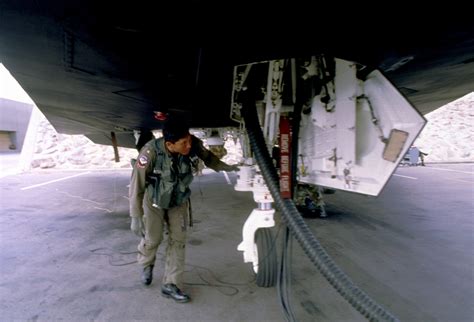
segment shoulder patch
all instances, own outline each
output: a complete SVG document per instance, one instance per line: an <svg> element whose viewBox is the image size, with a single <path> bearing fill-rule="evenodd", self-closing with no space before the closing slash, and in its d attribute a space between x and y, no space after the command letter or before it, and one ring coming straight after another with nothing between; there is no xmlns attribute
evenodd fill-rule
<svg viewBox="0 0 474 322"><path fill-rule="evenodd" d="M146 167L145 166L148 162L149 161L147 156L145 155L141 155L138 160L137 165L138 167L142 168Z"/></svg>

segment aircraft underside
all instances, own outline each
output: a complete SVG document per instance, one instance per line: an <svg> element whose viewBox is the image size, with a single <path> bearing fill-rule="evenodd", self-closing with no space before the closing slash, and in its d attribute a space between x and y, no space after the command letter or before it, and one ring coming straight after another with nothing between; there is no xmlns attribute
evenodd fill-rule
<svg viewBox="0 0 474 322"><path fill-rule="evenodd" d="M360 74L367 74L376 69L382 72L422 115L470 92L474 86L474 29L471 22L458 17L449 20L443 15L443 24L439 23L437 14L431 13L429 21L403 11L403 19L377 15L334 16L318 14L312 19L298 19L297 25L289 20L268 21L260 17L244 18L255 7L233 6L234 15L224 15L235 28L230 28L221 22L210 29L222 28L222 36L209 42L214 46L202 45L201 40L210 32L204 26L206 4L199 0L168 8L156 7L140 2L133 6L126 3L100 4L95 1L8 1L0 3L0 60L18 81L57 130L66 134L84 134L96 143L112 145L112 131L119 146L134 147L133 130L152 130L161 128L161 123L156 117L156 112L169 113L189 120L192 126L212 128L238 126L230 117L234 66L268 60L297 58L304 59L323 54L328 58L333 57L356 62L366 67ZM287 3L284 7L289 17L293 11L300 13L311 9L297 3ZM345 22L338 29L332 25L337 22ZM184 25L184 32L179 31L175 24ZM263 11L271 16L271 5Z"/></svg>

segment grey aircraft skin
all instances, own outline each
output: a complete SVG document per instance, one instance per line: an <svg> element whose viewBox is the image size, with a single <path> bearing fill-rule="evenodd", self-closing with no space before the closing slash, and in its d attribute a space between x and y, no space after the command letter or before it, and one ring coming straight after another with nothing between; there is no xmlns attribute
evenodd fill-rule
<svg viewBox="0 0 474 322"><path fill-rule="evenodd" d="M462 10L449 8L430 8L430 13L394 6L377 14L368 14L360 7L342 14L341 10L324 12L324 8L315 11L304 4L293 2L278 6L257 8L244 2L231 5L225 10L203 1L193 1L155 6L147 1L103 3L97 1L5 0L0 3L0 59L58 131L67 134L84 134L97 143L112 145L111 132L115 133L118 146L134 147L133 130L161 128L161 123L154 117L157 111L174 114L189 120L192 127L224 127L238 125L229 118L234 65L277 58L304 57L320 54L354 61L366 66L365 71L380 69L423 115L472 91L474 87L474 31L472 19L462 19ZM283 21L271 18L276 13L282 14Z"/></svg>

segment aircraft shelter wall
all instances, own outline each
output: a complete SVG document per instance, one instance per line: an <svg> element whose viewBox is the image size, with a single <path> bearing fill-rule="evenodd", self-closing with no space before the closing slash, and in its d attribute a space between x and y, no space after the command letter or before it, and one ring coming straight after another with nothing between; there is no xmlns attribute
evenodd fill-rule
<svg viewBox="0 0 474 322"><path fill-rule="evenodd" d="M22 148L32 111L33 105L31 104L15 101L3 98L0 98L0 151L15 151L20 152Z"/></svg>

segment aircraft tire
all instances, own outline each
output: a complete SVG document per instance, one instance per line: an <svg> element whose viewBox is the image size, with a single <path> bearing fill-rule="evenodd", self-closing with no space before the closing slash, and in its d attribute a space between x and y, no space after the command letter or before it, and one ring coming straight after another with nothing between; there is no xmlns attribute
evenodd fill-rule
<svg viewBox="0 0 474 322"><path fill-rule="evenodd" d="M262 287L271 287L275 286L277 278L277 256L272 231L267 228L261 228L256 231L255 236L258 254L258 262L259 260L258 270L256 276L256 282L257 286Z"/></svg>

